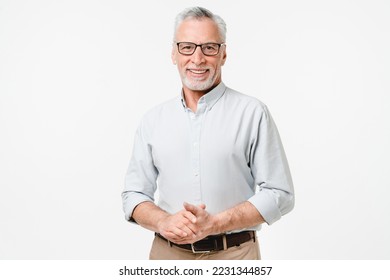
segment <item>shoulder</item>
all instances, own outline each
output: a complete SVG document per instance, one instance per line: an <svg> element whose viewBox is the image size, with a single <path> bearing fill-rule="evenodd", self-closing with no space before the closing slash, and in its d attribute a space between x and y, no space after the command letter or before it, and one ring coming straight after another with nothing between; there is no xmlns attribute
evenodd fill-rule
<svg viewBox="0 0 390 280"><path fill-rule="evenodd" d="M227 87L225 93L225 98L228 103L234 108L243 110L248 113L256 113L261 115L265 113L266 114L268 114L268 109L266 105L261 101L255 97L251 95L248 95Z"/></svg>
<svg viewBox="0 0 390 280"><path fill-rule="evenodd" d="M180 108L181 101L179 95L175 97L170 99L164 102L154 106L145 113L142 118L143 121L152 120L158 118L160 118L162 114L165 114L171 112L171 113L177 110L177 108Z"/></svg>
<svg viewBox="0 0 390 280"><path fill-rule="evenodd" d="M170 99L153 107L150 109L142 116L139 127L144 129L153 130L153 129L161 120L165 119L170 116L175 116L178 111L180 110L181 102L180 96L176 96L176 97Z"/></svg>

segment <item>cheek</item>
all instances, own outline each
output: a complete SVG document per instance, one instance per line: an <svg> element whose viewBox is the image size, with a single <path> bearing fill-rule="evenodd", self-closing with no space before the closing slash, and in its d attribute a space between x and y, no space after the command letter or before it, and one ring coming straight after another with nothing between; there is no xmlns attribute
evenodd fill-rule
<svg viewBox="0 0 390 280"><path fill-rule="evenodd" d="M216 70L219 70L224 63L224 59L223 61L222 57L221 57L209 63L212 65L214 66L212 67Z"/></svg>
<svg viewBox="0 0 390 280"><path fill-rule="evenodd" d="M179 71L180 72L186 71L183 69L185 69L184 65L178 62L177 67Z"/></svg>
<svg viewBox="0 0 390 280"><path fill-rule="evenodd" d="M179 62L178 61L177 66L178 72L181 77L185 76L186 74L186 69L185 65L184 65Z"/></svg>
<svg viewBox="0 0 390 280"><path fill-rule="evenodd" d="M222 63L218 62L219 63L214 64L213 70L218 73L219 71L220 73L221 69Z"/></svg>
<svg viewBox="0 0 390 280"><path fill-rule="evenodd" d="M188 61L183 59L184 58L179 58L176 60L178 68L181 69L185 69L188 63Z"/></svg>

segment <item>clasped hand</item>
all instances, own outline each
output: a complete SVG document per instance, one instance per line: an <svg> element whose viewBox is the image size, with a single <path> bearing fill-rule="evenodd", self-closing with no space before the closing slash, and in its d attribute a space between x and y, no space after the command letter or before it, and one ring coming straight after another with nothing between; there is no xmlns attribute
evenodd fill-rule
<svg viewBox="0 0 390 280"><path fill-rule="evenodd" d="M211 215L205 210L206 206L203 204L197 206L187 203L183 203L184 209L172 215L170 215L160 221L158 225L159 233L167 239L178 244L190 244L202 239L211 234L215 234L215 217Z"/></svg>

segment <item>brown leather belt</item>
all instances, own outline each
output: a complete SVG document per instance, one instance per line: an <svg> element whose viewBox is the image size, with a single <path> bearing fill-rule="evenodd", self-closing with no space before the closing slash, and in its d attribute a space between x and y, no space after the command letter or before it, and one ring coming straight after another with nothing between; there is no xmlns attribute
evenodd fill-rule
<svg viewBox="0 0 390 280"><path fill-rule="evenodd" d="M194 253L207 253L212 251L216 251L225 250L228 248L235 246L239 246L242 244L251 240L253 240L254 243L256 239L256 235L254 231L243 231L243 232L227 234L208 236L205 238L192 244L177 244L172 242L168 240L158 233L155 233L155 235L164 240L167 241L170 246L174 246L191 251Z"/></svg>

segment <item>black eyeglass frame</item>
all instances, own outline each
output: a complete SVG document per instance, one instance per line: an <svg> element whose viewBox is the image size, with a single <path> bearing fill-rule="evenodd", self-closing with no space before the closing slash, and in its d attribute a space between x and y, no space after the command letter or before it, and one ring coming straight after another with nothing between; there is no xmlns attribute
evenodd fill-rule
<svg viewBox="0 0 390 280"><path fill-rule="evenodd" d="M205 56L215 56L219 54L221 46L223 45L227 45L224 43L217 43L211 42L200 44L196 44L192 42L176 42L177 47L178 51L181 55L189 56L194 54L197 48L197 47L201 47L200 48L202 52ZM191 54L187 54L180 52L179 44L183 44L182 43L190 44L196 46ZM207 54L204 53L202 46L206 45L210 45L211 44L216 45L218 46L218 50L216 54L211 55Z"/></svg>

